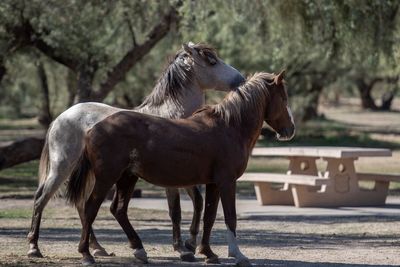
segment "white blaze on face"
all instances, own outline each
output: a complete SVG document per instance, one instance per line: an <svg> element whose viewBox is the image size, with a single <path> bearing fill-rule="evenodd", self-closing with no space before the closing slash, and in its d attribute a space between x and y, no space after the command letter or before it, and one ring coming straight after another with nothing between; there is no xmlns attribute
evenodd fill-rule
<svg viewBox="0 0 400 267"><path fill-rule="evenodd" d="M234 234L229 228L227 225L227 232L228 250L228 256L230 257L234 257L236 260L236 262L242 261L243 260L248 258L242 254L237 243L237 240Z"/></svg>
<svg viewBox="0 0 400 267"><path fill-rule="evenodd" d="M287 111L290 117L292 123L294 126L294 119L293 115L289 106L287 106Z"/></svg>

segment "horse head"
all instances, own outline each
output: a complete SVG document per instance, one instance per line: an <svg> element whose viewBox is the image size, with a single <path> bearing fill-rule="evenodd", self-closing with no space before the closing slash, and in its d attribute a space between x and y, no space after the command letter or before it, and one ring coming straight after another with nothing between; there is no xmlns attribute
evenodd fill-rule
<svg viewBox="0 0 400 267"><path fill-rule="evenodd" d="M190 42L187 44L183 44L182 49L177 55L176 60L179 60L187 69L191 69L194 81L198 83L199 87L203 90L211 89L225 91L229 91L234 89L246 81L245 79L239 71L227 64L220 58L218 56L214 48L204 44L194 44Z"/></svg>
<svg viewBox="0 0 400 267"><path fill-rule="evenodd" d="M295 133L295 125L293 117L288 101L288 96L284 80L285 71L281 71L278 75L275 75L272 81L267 82L269 94L269 102L267 106L265 115L264 119L267 124L276 132L277 140L284 141L292 139Z"/></svg>

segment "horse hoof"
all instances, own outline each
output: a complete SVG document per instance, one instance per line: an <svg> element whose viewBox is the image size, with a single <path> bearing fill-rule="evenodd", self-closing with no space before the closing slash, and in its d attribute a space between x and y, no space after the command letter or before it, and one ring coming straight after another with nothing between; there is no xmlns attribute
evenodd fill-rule
<svg viewBox="0 0 400 267"><path fill-rule="evenodd" d="M137 259L143 263L148 263L148 259L146 251L142 248L143 249L139 249L135 251L133 252L135 253L133 253L136 259Z"/></svg>
<svg viewBox="0 0 400 267"><path fill-rule="evenodd" d="M180 259L185 262L195 262L196 260L196 259L193 253L191 252L182 252L180 255Z"/></svg>
<svg viewBox="0 0 400 267"><path fill-rule="evenodd" d="M206 258L205 263L208 264L220 264L220 262L218 256L212 256L214 257Z"/></svg>
<svg viewBox="0 0 400 267"><path fill-rule="evenodd" d="M82 265L85 266L90 266L95 264L95 261L93 257L86 257L82 259Z"/></svg>
<svg viewBox="0 0 400 267"><path fill-rule="evenodd" d="M111 257L116 255L114 253L110 253L110 254L105 251L107 250L101 249L96 249L93 251L93 255L96 257Z"/></svg>
<svg viewBox="0 0 400 267"><path fill-rule="evenodd" d="M38 258L43 258L43 256L38 248L37 249L35 248L33 249L31 249L29 250L27 255L29 256L27 257Z"/></svg>
<svg viewBox="0 0 400 267"><path fill-rule="evenodd" d="M250 267L253 265L249 262L251 261L247 258L242 258L244 259L241 259L236 262L236 266L241 267Z"/></svg>
<svg viewBox="0 0 400 267"><path fill-rule="evenodd" d="M196 244L192 244L194 243L189 240L186 240L185 243L185 247L192 252L195 253L196 249Z"/></svg>

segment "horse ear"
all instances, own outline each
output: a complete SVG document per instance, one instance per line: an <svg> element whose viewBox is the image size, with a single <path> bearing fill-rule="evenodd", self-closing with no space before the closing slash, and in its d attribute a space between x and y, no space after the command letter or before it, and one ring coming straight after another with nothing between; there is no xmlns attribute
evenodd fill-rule
<svg viewBox="0 0 400 267"><path fill-rule="evenodd" d="M276 75L274 80L276 85L280 85L281 84L283 79L284 79L285 73L287 71L283 70L277 75Z"/></svg>
<svg viewBox="0 0 400 267"><path fill-rule="evenodd" d="M184 43L182 46L183 50L188 53L188 54L193 55L195 51L193 47L194 45L194 43L190 42L187 44Z"/></svg>

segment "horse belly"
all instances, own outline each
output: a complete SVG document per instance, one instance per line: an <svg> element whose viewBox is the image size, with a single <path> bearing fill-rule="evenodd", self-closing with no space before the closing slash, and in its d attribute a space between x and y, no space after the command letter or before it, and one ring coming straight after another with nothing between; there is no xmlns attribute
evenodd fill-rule
<svg viewBox="0 0 400 267"><path fill-rule="evenodd" d="M198 160L195 156L188 154L171 151L170 152L154 153L148 157L142 157L142 159L138 161L136 172L141 178L153 184L166 187L184 187L199 184L203 184L208 183L209 179L208 174L210 168L205 160Z"/></svg>

